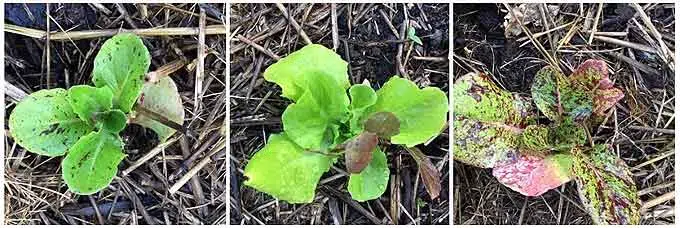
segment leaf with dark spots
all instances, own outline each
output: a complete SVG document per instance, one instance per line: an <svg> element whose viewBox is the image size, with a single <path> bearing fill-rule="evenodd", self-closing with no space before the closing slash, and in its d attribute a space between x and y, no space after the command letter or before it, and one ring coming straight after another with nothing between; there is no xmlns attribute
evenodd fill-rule
<svg viewBox="0 0 680 228"><path fill-rule="evenodd" d="M122 161L125 156L122 152L122 142L119 136L103 131L98 132L92 132L87 135L80 138L69 150L69 152L62 162L62 167L68 167L63 169L63 177L65 182L68 186L70 191L82 195L90 195L108 186L118 171L106 168L112 165L117 165Z"/></svg>
<svg viewBox="0 0 680 228"><path fill-rule="evenodd" d="M64 154L79 138L92 130L92 126L88 125L85 121L81 120L73 110L67 99L67 91L63 89L52 89L48 90L41 90L31 94L18 103L10 115L8 123L11 134L15 141L21 146L27 150L41 155L52 156L59 156Z"/></svg>
<svg viewBox="0 0 680 228"><path fill-rule="evenodd" d="M632 174L624 161L617 157L610 146L601 144L596 144L593 148L576 151L574 162L574 171L578 192L585 209L591 216L594 223L600 225L611 224L637 225L640 221L640 212L641 202L637 192L636 185L632 178Z"/></svg>
<svg viewBox="0 0 680 228"><path fill-rule="evenodd" d="M452 148L454 159L469 165L485 168L492 168L518 156L521 141L522 129L507 125L496 123L489 123L476 120L460 117L453 121L453 134L452 139L454 140Z"/></svg>

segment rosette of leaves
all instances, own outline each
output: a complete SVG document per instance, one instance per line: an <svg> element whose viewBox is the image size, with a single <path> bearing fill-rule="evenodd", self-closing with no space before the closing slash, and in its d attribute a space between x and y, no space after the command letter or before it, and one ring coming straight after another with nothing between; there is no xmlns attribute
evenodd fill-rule
<svg viewBox="0 0 680 228"><path fill-rule="evenodd" d="M598 60L587 60L569 77L564 76L559 69L549 66L540 70L534 78L530 97L506 91L498 87L487 75L476 73L467 74L457 80L452 89L452 100L454 115L453 156L457 161L483 168L493 168L493 175L504 185L526 196L538 196L571 180L576 180L581 200L596 224L639 224L640 201L628 167L613 151L611 145L586 143L589 122L601 119L624 95L608 77L606 62ZM546 125L536 123L539 117L536 108L553 123Z"/></svg>
<svg viewBox="0 0 680 228"><path fill-rule="evenodd" d="M159 97L152 93L147 96L150 101L141 105L152 106L164 106L182 109L180 101L179 106L170 99L173 93L179 95L172 79L164 84L143 83L150 64L150 54L140 38L133 34L125 33L116 35L105 42L95 58L92 79L94 86L86 85L79 85L66 89L59 88L42 90L32 93L17 104L9 118L9 128L14 141L28 151L41 155L52 157L66 155L62 162L62 176L70 191L82 195L93 194L108 186L117 172L119 163L124 159L123 144L119 134L127 126L128 118L143 90L150 91L168 91L168 97ZM176 115L171 115L167 117L181 123L181 119L177 120ZM160 137L164 137L163 132L158 132Z"/></svg>
<svg viewBox="0 0 680 228"><path fill-rule="evenodd" d="M246 166L244 174L247 178L245 185L290 203L308 203L313 201L317 184L322 175L344 154L345 165L350 176L347 188L353 199L360 201L375 199L381 196L387 187L389 172L386 156L378 141L385 141L410 147L423 143L439 134L445 125L448 101L445 94L437 88L429 87L420 89L411 81L395 76L391 78L377 91L365 84L350 85L347 69L348 64L339 55L321 45L312 44L290 54L267 68L264 74L265 79L280 86L282 95L293 102L283 112L282 120L284 132L270 135L264 147L253 155Z"/></svg>

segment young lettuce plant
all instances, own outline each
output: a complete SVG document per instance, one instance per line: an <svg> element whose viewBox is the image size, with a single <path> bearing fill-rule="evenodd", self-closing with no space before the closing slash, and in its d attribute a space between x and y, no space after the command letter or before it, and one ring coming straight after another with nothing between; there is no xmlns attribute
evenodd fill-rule
<svg viewBox="0 0 680 228"><path fill-rule="evenodd" d="M538 196L571 180L576 181L581 200L596 224L638 224L640 219L640 200L630 171L624 162L614 153L610 144L587 144L587 127L603 118L606 114L623 96L623 92L617 88L609 78L606 62L598 60L586 60L571 76L566 77L556 68L549 66L538 71L532 86L530 98L502 90L492 82L488 76L476 73L470 73L458 79L452 89L454 117L454 136L453 153L456 160L482 168L493 168L493 175L506 186L526 196ZM537 124L536 107L553 122L549 125Z"/></svg>
<svg viewBox="0 0 680 228"><path fill-rule="evenodd" d="M94 86L84 85L73 86L67 90L60 88L42 90L32 93L17 104L9 118L9 129L14 140L25 149L36 154L52 157L66 155L61 164L63 178L70 191L82 195L93 194L108 186L117 172L118 165L124 158L122 140L118 134L126 127L129 115L134 116L135 107L141 107L156 113L167 114L166 118L176 122L183 122L183 110L180 115L176 110L182 110L176 86L170 78L166 77L155 83L145 83L144 80L150 64L150 54L140 38L133 34L119 34L106 41L95 58L92 79ZM160 140L165 140L174 133L173 129L161 126L156 120L140 115L130 121L152 129L159 135ZM137 100L143 92L146 98L145 103Z"/></svg>
<svg viewBox="0 0 680 228"><path fill-rule="evenodd" d="M265 146L253 155L245 168L246 185L289 203L308 203L313 201L320 177L344 154L345 164L350 175L347 188L353 199L360 201L376 199L384 193L389 177L386 155L379 145L380 140L412 147L438 135L445 125L448 101L445 94L438 88L430 87L419 89L412 81L394 76L377 91L365 84L350 85L347 69L348 64L337 54L321 45L311 44L289 55L266 69L264 76L267 81L274 82L282 88L282 96L293 101L282 114L283 133L270 135Z"/></svg>

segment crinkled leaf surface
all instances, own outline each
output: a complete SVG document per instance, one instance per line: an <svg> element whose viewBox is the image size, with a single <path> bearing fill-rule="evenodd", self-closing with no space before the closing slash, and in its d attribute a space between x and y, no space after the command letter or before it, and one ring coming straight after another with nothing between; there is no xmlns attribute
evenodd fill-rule
<svg viewBox="0 0 680 228"><path fill-rule="evenodd" d="M278 84L282 89L282 96L297 102L303 96L308 87L318 85L318 81L304 79L308 78L314 78L323 75L330 77L338 85L344 90L350 87L349 78L347 72L347 63L337 54L330 49L318 44L310 44L288 55L266 69L264 73L265 80Z"/></svg>
<svg viewBox="0 0 680 228"><path fill-rule="evenodd" d="M345 164L349 173L360 173L371 161L373 152L378 144L378 138L376 134L369 132L363 132L354 138L349 140L345 144Z"/></svg>
<svg viewBox="0 0 680 228"><path fill-rule="evenodd" d="M358 134L363 130L363 126L361 124L362 119L365 117L365 110L369 107L375 104L377 100L377 96L374 90L369 85L359 84L355 84L350 87L349 92L351 102L349 106L349 109L352 115L350 121L350 129L354 134Z"/></svg>
<svg viewBox="0 0 680 228"><path fill-rule="evenodd" d="M520 96L506 91L495 85L487 75L475 73L469 73L456 80L451 91L454 116L460 116L484 122L493 123L502 123L521 127L535 122L535 112L534 107L530 98Z"/></svg>
<svg viewBox="0 0 680 228"><path fill-rule="evenodd" d="M353 199L361 202L378 198L385 192L389 178L389 170L385 153L377 147L372 151L373 155L370 164L358 174L351 174L347 188Z"/></svg>
<svg viewBox="0 0 680 228"><path fill-rule="evenodd" d="M493 170L493 175L502 183L506 186L526 196L538 196L546 192L551 189L558 187L572 179L572 172L571 168L573 163L572 156L568 154L554 154L546 157L533 156L529 155L521 155L505 164L497 166Z"/></svg>
<svg viewBox="0 0 680 228"><path fill-rule="evenodd" d="M112 37L103 44L94 61L93 75L92 80L96 87L109 87L113 93L113 107L121 110L126 113L130 112L141 92L145 76L149 68L150 62L150 54L140 38L136 35L131 33L123 33Z"/></svg>
<svg viewBox="0 0 680 228"><path fill-rule="evenodd" d="M534 153L539 152L540 155L549 150L556 151L568 151L577 146L583 145L586 141L586 133L584 128L568 118L560 122L550 126L538 125L530 125L526 127L522 133L522 148L529 149L524 152Z"/></svg>
<svg viewBox="0 0 680 228"><path fill-rule="evenodd" d="M537 106L546 116L555 121L560 121L563 114L579 122L589 117L594 113L599 116L603 116L607 110L614 106L623 96L622 91L614 87L614 83L608 78L608 71L605 61L591 59L584 62L578 68L571 76L567 78L561 73L559 69L549 66L542 69L537 73L532 86L532 96Z"/></svg>
<svg viewBox="0 0 680 228"><path fill-rule="evenodd" d="M162 77L160 80L154 83L145 83L142 92L142 98L139 99L138 105L163 116L169 120L181 125L184 123L184 107L176 85L170 77ZM151 129L157 134L160 141L164 142L177 131L173 128L169 127L139 112L131 122Z"/></svg>
<svg viewBox="0 0 680 228"><path fill-rule="evenodd" d="M123 146L120 137L109 132L103 131L92 132L80 138L69 150L69 152L62 162L63 171L62 176L70 191L82 195L87 195L95 193L108 186L117 172L119 164L125 156L122 152Z"/></svg>
<svg viewBox="0 0 680 228"><path fill-rule="evenodd" d="M492 123L487 123L475 120L462 118L458 118L453 123L453 147L452 147L454 159L467 164L483 168L492 168L518 156L522 130L508 125Z"/></svg>
<svg viewBox="0 0 680 228"><path fill-rule="evenodd" d="M394 76L377 91L378 98L376 104L369 109L369 113L385 111L393 113L400 120L400 133L391 138L392 144L403 144L409 147L426 142L429 139L440 134L446 122L448 107L448 101L445 93L438 88L428 87L420 89L412 81Z"/></svg>
<svg viewBox="0 0 680 228"><path fill-rule="evenodd" d="M112 108L113 95L111 91L108 87L103 87L99 88L86 85L77 85L68 89L68 100L76 114L83 120L94 126L96 114L108 111Z"/></svg>
<svg viewBox="0 0 680 228"><path fill-rule="evenodd" d="M93 130L93 127L81 120L73 110L67 99L67 91L60 88L59 89L41 90L33 93L26 97L17 104L9 118L9 129L14 140L25 149L34 153L47 156L58 156L62 155L82 136Z"/></svg>
<svg viewBox="0 0 680 228"><path fill-rule="evenodd" d="M244 174L248 179L243 183L246 185L268 194L278 199L286 201L290 203L308 203L313 201L317 184L322 174L328 171L334 160L333 158L322 154L306 151L291 140L284 134L276 134L270 136L265 146L252 157L246 166Z"/></svg>
<svg viewBox="0 0 680 228"><path fill-rule="evenodd" d="M115 110L112 110L98 114L97 113L96 118L97 122L101 123L100 129L103 129L111 133L116 134L123 130L127 124L127 119L126 114L116 108Z"/></svg>
<svg viewBox="0 0 680 228"><path fill-rule="evenodd" d="M619 158L615 154L609 146L599 144L588 151L582 152L577 152L575 156L574 168L575 178L577 182L578 192L586 210L591 216L595 224L639 224L640 220L640 198L638 197L635 183L632 178L632 174L625 163Z"/></svg>
<svg viewBox="0 0 680 228"><path fill-rule="evenodd" d="M302 78L298 80L309 80L309 87L296 103L289 105L284 112L282 116L283 127L288 137L303 148L316 150L321 149L323 144L328 144L327 141L332 141L337 136L329 135L326 133L333 130L333 126L347 121L349 117L349 99L343 88L339 85L328 75L320 74L315 77Z"/></svg>

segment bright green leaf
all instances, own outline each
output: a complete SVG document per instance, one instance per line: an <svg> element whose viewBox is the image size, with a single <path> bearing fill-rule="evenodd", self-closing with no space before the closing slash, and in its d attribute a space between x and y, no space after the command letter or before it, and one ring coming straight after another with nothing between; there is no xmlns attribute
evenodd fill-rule
<svg viewBox="0 0 680 228"><path fill-rule="evenodd" d="M528 155L521 155L505 164L494 167L493 174L502 184L526 196L539 196L551 189L558 187L572 179L572 170L573 159L570 154L555 154L545 157L534 156Z"/></svg>
<svg viewBox="0 0 680 228"><path fill-rule="evenodd" d="M467 164L483 168L492 168L509 160L519 155L519 146L522 130L518 128L507 125L488 123L470 119L460 118L453 121L453 133L452 140L454 140L452 148L454 159Z"/></svg>
<svg viewBox="0 0 680 228"><path fill-rule="evenodd" d="M408 29L407 37L414 42L422 46L423 44L421 38L416 35L416 31L414 27L410 27L410 25Z"/></svg>
<svg viewBox="0 0 680 228"><path fill-rule="evenodd" d="M111 110L106 112L100 113L96 115L96 119L101 125L100 129L103 129L111 133L116 134L123 130L127 124L127 119L126 114L116 108L115 110Z"/></svg>
<svg viewBox="0 0 680 228"><path fill-rule="evenodd" d="M78 85L71 87L68 91L68 100L74 111L82 120L87 122L92 125L94 125L95 118L95 114L108 111L112 108L113 95L110 89L106 87L99 88L86 85Z"/></svg>
<svg viewBox="0 0 680 228"><path fill-rule="evenodd" d="M380 112L384 111L393 113L400 120L400 133L391 138L392 144L403 144L409 147L426 142L427 140L440 134L446 123L448 107L447 95L438 88L430 87L420 89L412 81L394 76L377 91L378 98L376 104L369 109L368 113Z"/></svg>
<svg viewBox="0 0 680 228"><path fill-rule="evenodd" d="M276 63L270 66L265 70L264 74L265 80L278 84L282 89L282 96L286 97L294 101L298 101L304 94L308 87L313 87L319 85L320 83L312 79L320 77L329 77L344 90L349 88L350 84L347 69L348 63L332 50L318 44L310 44L296 51L281 59Z"/></svg>
<svg viewBox="0 0 680 228"><path fill-rule="evenodd" d="M387 166L387 161L385 153L381 151L378 146L373 152L372 160L367 167L357 174L351 174L347 188L353 199L361 202L378 198L385 192L389 178L389 169Z"/></svg>
<svg viewBox="0 0 680 228"><path fill-rule="evenodd" d="M95 193L108 186L117 172L118 164L122 161L125 156L122 152L123 146L120 137L109 132L101 131L97 132L92 132L87 135L80 138L69 150L69 152L62 162L63 173L62 176L70 191L82 195L89 195Z"/></svg>
<svg viewBox="0 0 680 228"><path fill-rule="evenodd" d="M319 77L313 78L302 78L299 80L309 80L311 85L301 98L294 104L289 105L284 112L282 116L283 127L288 137L303 148L316 150L321 149L325 141L330 140L332 141L335 137L326 133L335 125L346 122L349 117L349 99L341 86L338 85L332 78L319 75Z"/></svg>
<svg viewBox="0 0 680 228"><path fill-rule="evenodd" d="M355 84L350 87L349 92L351 102L349 106L349 109L352 115L350 121L350 130L355 134L360 133L363 129L361 122L366 115L365 110L369 107L375 104L377 100L377 96L374 90L370 86L362 84Z"/></svg>
<svg viewBox="0 0 680 228"><path fill-rule="evenodd" d="M94 60L94 64L92 81L98 87L108 86L113 92L113 107L121 110L126 113L130 111L139 96L141 92L145 76L149 68L150 62L150 54L140 38L134 34L130 33L121 33L107 40L102 46Z"/></svg>
<svg viewBox="0 0 680 228"><path fill-rule="evenodd" d="M94 128L79 118L73 110L67 99L67 91L60 88L59 89L41 90L31 94L22 100L17 104L9 118L9 129L14 140L17 143L27 150L41 155L50 156L58 156L62 155L82 136L89 132Z"/></svg>
<svg viewBox="0 0 680 228"><path fill-rule="evenodd" d="M587 212L590 214L595 224L620 224L635 225L640 223L640 209L641 203L637 193L636 185L632 178L632 174L625 162L615 155L610 146L599 144L588 151L583 152L579 151L575 153L574 166L575 179L576 179L578 192Z"/></svg>
<svg viewBox="0 0 680 228"><path fill-rule="evenodd" d="M489 123L500 123L517 126L524 126L535 122L535 109L530 99L519 95L508 92L495 85L488 76L480 73L469 73L456 80L451 91L454 116L460 116Z"/></svg>
<svg viewBox="0 0 680 228"><path fill-rule="evenodd" d="M292 141L284 134L276 134L270 136L265 146L252 157L245 168L244 175L248 178L244 184L279 199L292 203L309 203L313 201L317 184L322 174L328 171L335 159L326 155L306 151Z"/></svg>
<svg viewBox="0 0 680 228"><path fill-rule="evenodd" d="M170 77L162 77L160 80L154 83L145 83L142 91L142 95L137 105L153 112L161 115L179 125L183 125L184 121L184 108L176 85ZM131 121L132 122L151 129L157 134L160 141L163 142L173 135L177 131L175 129L165 125L147 116L143 113L139 112Z"/></svg>

